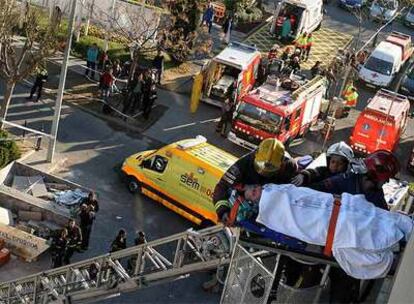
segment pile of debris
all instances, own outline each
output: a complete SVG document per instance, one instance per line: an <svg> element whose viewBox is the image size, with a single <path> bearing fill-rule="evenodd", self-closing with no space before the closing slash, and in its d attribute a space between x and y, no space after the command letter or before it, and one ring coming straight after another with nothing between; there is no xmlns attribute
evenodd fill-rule
<svg viewBox="0 0 414 304"><path fill-rule="evenodd" d="M15 175L13 178L12 188L14 188L24 193L28 193L35 197L36 197L55 202L55 203L69 208L73 207L78 206L82 200L88 196L88 193L78 188L72 189L70 185L57 183L45 182L44 176L22 176Z"/></svg>

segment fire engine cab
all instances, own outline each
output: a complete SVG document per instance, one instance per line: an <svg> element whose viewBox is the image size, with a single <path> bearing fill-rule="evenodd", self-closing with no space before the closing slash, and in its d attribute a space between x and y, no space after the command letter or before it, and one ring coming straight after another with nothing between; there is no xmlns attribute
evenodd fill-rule
<svg viewBox="0 0 414 304"><path fill-rule="evenodd" d="M276 138L285 143L305 133L311 125L315 123L319 115L323 97L326 91L325 78L318 76L301 86L294 91L282 88L278 83L277 79L270 78L261 86L242 98L235 112L231 130L228 136L230 141L248 149L255 149L262 140L268 138Z"/></svg>
<svg viewBox="0 0 414 304"><path fill-rule="evenodd" d="M203 83L201 96L201 100L212 105L221 106L224 101L232 94L236 94L237 100L251 90L257 79L259 66L261 58L261 54L256 47L233 42L207 64L203 70Z"/></svg>
<svg viewBox="0 0 414 304"><path fill-rule="evenodd" d="M350 143L355 152L362 154L368 154L378 150L386 150L391 152L395 150L399 142L401 134L405 131L407 124L410 105L407 97L381 88L360 114L356 122L350 139Z"/></svg>

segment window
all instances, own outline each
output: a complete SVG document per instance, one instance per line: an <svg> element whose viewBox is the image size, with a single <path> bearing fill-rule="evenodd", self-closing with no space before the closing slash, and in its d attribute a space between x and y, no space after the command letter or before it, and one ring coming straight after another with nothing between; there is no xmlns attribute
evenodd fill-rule
<svg viewBox="0 0 414 304"><path fill-rule="evenodd" d="M393 71L393 63L388 61L387 61L371 56L365 65L365 68L374 72L376 72L385 75L391 75Z"/></svg>
<svg viewBox="0 0 414 304"><path fill-rule="evenodd" d="M147 159L144 161L143 162L143 167L149 170L156 171L154 172L162 173L165 171L168 161L166 158L158 155L156 155L149 159Z"/></svg>
<svg viewBox="0 0 414 304"><path fill-rule="evenodd" d="M247 103L241 103L238 109L236 118L240 120L249 125L254 126L254 127L270 133L277 134L281 125L282 117L276 114L266 110Z"/></svg>

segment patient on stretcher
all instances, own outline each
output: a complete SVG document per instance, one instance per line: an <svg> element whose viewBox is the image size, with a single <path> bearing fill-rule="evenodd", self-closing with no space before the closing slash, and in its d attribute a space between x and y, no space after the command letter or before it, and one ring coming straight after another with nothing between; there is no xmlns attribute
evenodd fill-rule
<svg viewBox="0 0 414 304"><path fill-rule="evenodd" d="M340 198L340 205L333 235L332 254L343 270L350 276L360 279L372 279L386 276L390 269L394 258L394 251L401 241L407 241L413 229L413 221L409 217L402 214L381 209L368 202L363 195L353 195L344 192ZM270 184L263 186L244 186L244 201L240 204L237 214L237 221L247 217L275 232L280 233L313 245L325 246L330 222L335 199L333 195L302 187L297 187L290 184L281 185ZM241 218L239 212L243 213Z"/></svg>

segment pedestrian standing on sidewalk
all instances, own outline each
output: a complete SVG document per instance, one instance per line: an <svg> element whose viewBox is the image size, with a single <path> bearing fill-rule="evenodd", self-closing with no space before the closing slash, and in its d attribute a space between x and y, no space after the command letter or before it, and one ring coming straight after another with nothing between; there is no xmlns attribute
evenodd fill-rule
<svg viewBox="0 0 414 304"><path fill-rule="evenodd" d="M161 84L162 77L164 69L164 57L162 54L161 50L158 50L157 55L154 59L153 62L153 66L156 70L156 80L157 84Z"/></svg>
<svg viewBox="0 0 414 304"><path fill-rule="evenodd" d="M223 25L223 33L224 35L223 40L227 45L230 41L231 37L231 32L233 25L233 18L230 14L226 19Z"/></svg>
<svg viewBox="0 0 414 304"><path fill-rule="evenodd" d="M151 71L147 71L146 73L146 77L144 77L143 90L143 118L148 119L154 103L157 97L157 94L155 82L152 75Z"/></svg>
<svg viewBox="0 0 414 304"><path fill-rule="evenodd" d="M127 235L125 230L124 229L120 229L114 241L111 243L110 250L111 253L114 252L124 249L126 249L127 245L127 241L126 237Z"/></svg>
<svg viewBox="0 0 414 304"><path fill-rule="evenodd" d="M202 24L206 24L208 28L208 33L211 33L212 23L213 25L214 14L214 10L211 4L208 4L208 6L205 12L204 12Z"/></svg>
<svg viewBox="0 0 414 304"><path fill-rule="evenodd" d="M95 214L94 209L92 205L88 206L86 204L82 204L80 208L79 216L80 222L80 227L82 235L81 251L82 250L86 251L88 249L89 245L90 234L91 232L93 223L95 219Z"/></svg>
<svg viewBox="0 0 414 304"><path fill-rule="evenodd" d="M114 81L113 72L111 68L110 69L105 71L101 76L100 82L101 98L105 100L109 97L112 86Z"/></svg>
<svg viewBox="0 0 414 304"><path fill-rule="evenodd" d="M85 71L85 76L88 77L89 73L90 71L91 73L91 79L94 79L95 77L95 72L96 64L98 57L98 55L99 51L96 43L95 43L87 49L87 67Z"/></svg>
<svg viewBox="0 0 414 304"><path fill-rule="evenodd" d="M36 77L33 85L30 92L30 96L26 99L31 100L37 89L37 94L35 102L37 102L40 100L42 93L43 86L46 82L48 78L48 73L46 68L42 65L40 65L36 70Z"/></svg>
<svg viewBox="0 0 414 304"><path fill-rule="evenodd" d="M111 63L108 55L106 51L103 51L100 56L99 59L99 69L104 71L104 70L108 69L107 68Z"/></svg>

